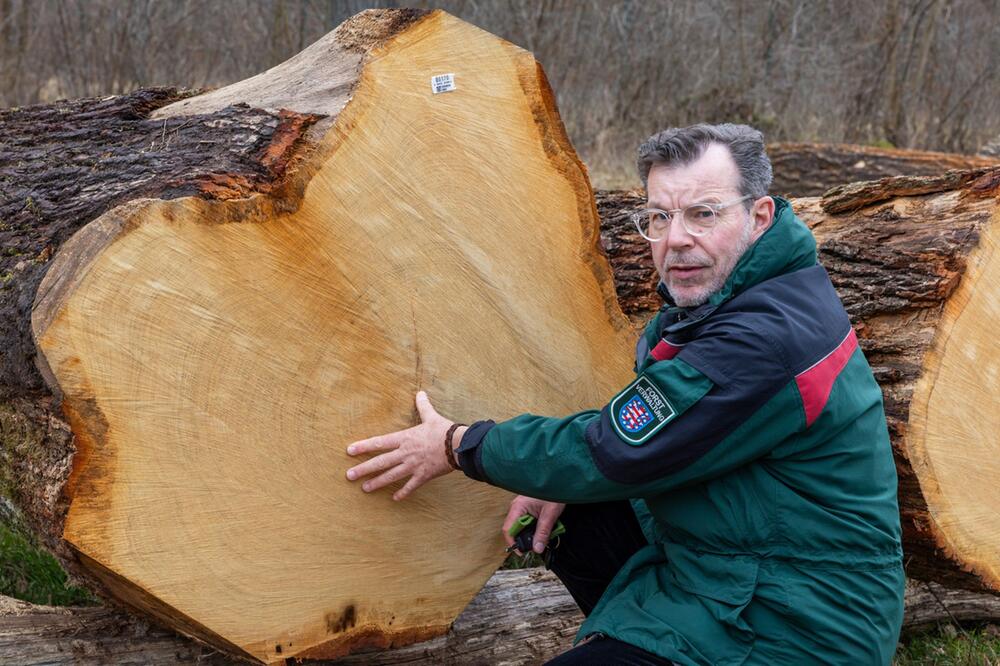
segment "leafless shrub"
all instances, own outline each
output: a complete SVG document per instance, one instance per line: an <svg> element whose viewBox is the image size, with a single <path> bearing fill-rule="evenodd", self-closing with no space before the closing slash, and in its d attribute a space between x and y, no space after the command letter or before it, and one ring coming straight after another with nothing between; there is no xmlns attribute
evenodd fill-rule
<svg viewBox="0 0 1000 666"><path fill-rule="evenodd" d="M599 184L619 187L637 183L632 167L635 145L657 129L703 121L747 122L761 128L770 140L848 141L971 153L1000 133L996 101L1000 87L1000 24L996 0L768 0L753 2L746 0L442 0L434 4L532 51L543 64L557 94L568 131ZM0 106L22 105L69 97L117 93L146 85L216 86L257 73L292 55L360 9L398 3L343 0L0 0Z"/></svg>

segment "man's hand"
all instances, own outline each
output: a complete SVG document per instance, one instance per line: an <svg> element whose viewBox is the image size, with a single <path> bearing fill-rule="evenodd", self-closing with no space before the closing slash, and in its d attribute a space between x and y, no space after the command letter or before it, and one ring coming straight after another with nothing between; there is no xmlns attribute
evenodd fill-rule
<svg viewBox="0 0 1000 666"><path fill-rule="evenodd" d="M524 496L516 496L512 502L505 521L502 527L504 538L508 546L512 546L515 540L507 533L513 523L524 514L530 514L536 517L537 522L533 546L534 552L540 554L545 550L551 533L559 517L565 508L565 504L545 501Z"/></svg>
<svg viewBox="0 0 1000 666"><path fill-rule="evenodd" d="M392 483L410 477L404 486L393 495L394 500L402 500L427 481L452 471L445 454L444 443L447 430L453 423L437 413L432 406L425 392L421 391L416 394L416 404L422 423L408 429L355 442L347 446L347 453L352 456L376 452L385 452L347 470L347 478L352 481L374 474L379 475L364 482L361 488L366 492L372 492ZM458 428L454 434L453 443L457 446L466 428Z"/></svg>

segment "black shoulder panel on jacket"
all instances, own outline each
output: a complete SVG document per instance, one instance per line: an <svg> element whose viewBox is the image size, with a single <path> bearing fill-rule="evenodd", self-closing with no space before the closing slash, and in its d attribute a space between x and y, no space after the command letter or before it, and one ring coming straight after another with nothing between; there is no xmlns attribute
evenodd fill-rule
<svg viewBox="0 0 1000 666"><path fill-rule="evenodd" d="M766 281L726 303L700 324L691 339L677 357L700 371L715 384L704 397L641 446L631 446L621 440L613 429L608 405L587 429L586 437L595 463L607 478L622 483L645 483L676 472L698 460L746 421L800 373L835 348L850 329L850 323L823 267L815 266Z"/></svg>

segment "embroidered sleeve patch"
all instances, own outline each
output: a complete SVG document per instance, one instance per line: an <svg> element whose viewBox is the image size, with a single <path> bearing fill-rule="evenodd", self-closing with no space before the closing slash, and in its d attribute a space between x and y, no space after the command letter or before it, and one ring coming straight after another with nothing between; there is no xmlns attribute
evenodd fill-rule
<svg viewBox="0 0 1000 666"><path fill-rule="evenodd" d="M659 388L644 375L640 375L635 381L613 399L610 406L610 417L616 431L620 438L632 446L642 445L659 430L676 416L676 411Z"/></svg>

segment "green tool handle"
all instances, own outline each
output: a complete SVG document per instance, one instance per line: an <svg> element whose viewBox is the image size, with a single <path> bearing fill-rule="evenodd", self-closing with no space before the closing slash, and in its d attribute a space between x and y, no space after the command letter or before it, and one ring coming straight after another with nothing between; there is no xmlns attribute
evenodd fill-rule
<svg viewBox="0 0 1000 666"><path fill-rule="evenodd" d="M528 514L524 514L515 521L508 530L508 536L514 538L524 529L530 525L536 520L535 516ZM557 520L555 527L550 535L550 539L561 535L565 533L566 529L561 520Z"/></svg>

